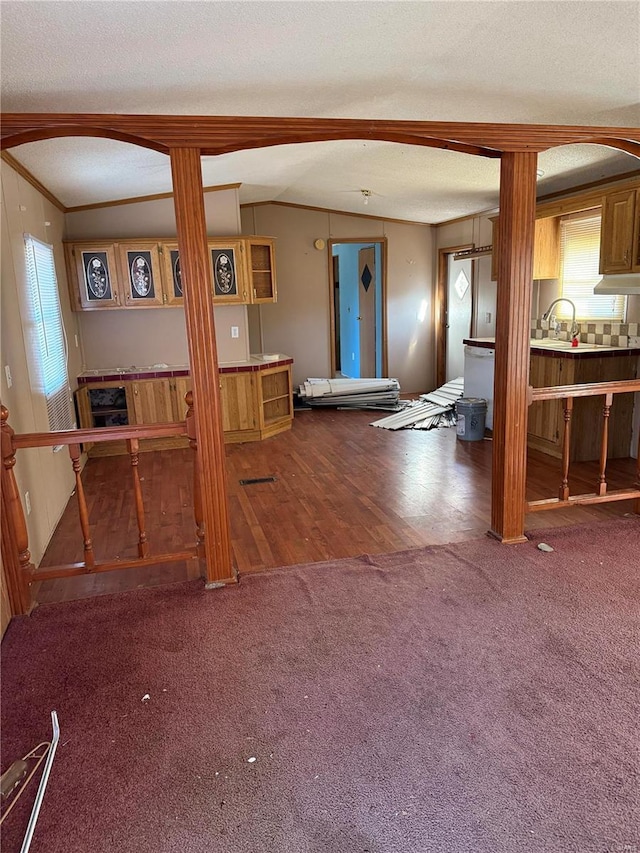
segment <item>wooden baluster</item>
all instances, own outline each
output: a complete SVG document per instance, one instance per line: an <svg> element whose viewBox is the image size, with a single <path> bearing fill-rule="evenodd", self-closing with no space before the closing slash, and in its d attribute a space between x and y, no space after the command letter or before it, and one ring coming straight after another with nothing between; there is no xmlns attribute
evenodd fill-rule
<svg viewBox="0 0 640 853"><path fill-rule="evenodd" d="M139 439L127 439L127 446L131 462L136 514L139 533L138 548L138 554L141 558L148 556L148 546L147 535L145 529L145 517L141 483L139 473Z"/></svg>
<svg viewBox="0 0 640 853"><path fill-rule="evenodd" d="M194 478L193 485L194 515L196 526L197 548L198 557L204 558L205 552L205 540L202 505L200 472L199 468L200 462L197 445L194 407L193 404L193 392L189 391L185 396L185 401L188 407L185 418L187 435L189 439L189 446L195 451L194 464Z"/></svg>
<svg viewBox="0 0 640 853"><path fill-rule="evenodd" d="M563 438L562 461L562 482L559 491L559 499L563 501L567 501L570 493L569 484L570 450L571 452L571 423L573 408L573 397L564 398L564 427Z"/></svg>
<svg viewBox="0 0 640 853"><path fill-rule="evenodd" d="M30 584L33 567L28 546L28 531L14 471L16 460L13 439L14 431L8 424L8 410L2 405L0 414L1 420L2 488L2 556L7 582L7 590L13 614L24 614L30 610Z"/></svg>
<svg viewBox="0 0 640 853"><path fill-rule="evenodd" d="M83 486L80 471L80 463L81 449L79 444L71 444L69 447L69 453L72 463L76 484L76 494L78 505L79 516L84 545L84 557L85 567L89 570L93 569L95 562L92 541L90 536L89 515Z"/></svg>
<svg viewBox="0 0 640 853"><path fill-rule="evenodd" d="M602 414L603 420L600 459L599 475L597 487L597 495L605 495L607 491L606 475L606 471L608 451L608 443L610 411L613 401L613 394L606 394L605 401Z"/></svg>

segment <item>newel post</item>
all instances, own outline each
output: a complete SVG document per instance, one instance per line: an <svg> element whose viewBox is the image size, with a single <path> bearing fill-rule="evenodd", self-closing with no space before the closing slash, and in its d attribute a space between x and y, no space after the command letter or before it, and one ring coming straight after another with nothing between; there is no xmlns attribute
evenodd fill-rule
<svg viewBox="0 0 640 853"><path fill-rule="evenodd" d="M1 471L2 513L1 531L2 545L2 562L5 572L9 600L13 615L28 613L30 607L30 583L32 567L28 545L28 532L14 472L16 460L13 439L14 431L8 424L8 410L1 405L1 443L2 465Z"/></svg>
<svg viewBox="0 0 640 853"><path fill-rule="evenodd" d="M232 563L225 466L225 456L213 307L213 286L208 254L200 155L199 148L172 148L170 152L178 240L195 411L195 431L199 461L202 526L206 542L205 558L207 586L237 582Z"/></svg>
<svg viewBox="0 0 640 853"><path fill-rule="evenodd" d="M533 152L505 152L501 157L500 194L500 213L498 221L498 241L499 249L497 291L492 480L491 533L503 542L514 543L527 540L524 535L527 449L528 393L534 233L535 223L537 154Z"/></svg>

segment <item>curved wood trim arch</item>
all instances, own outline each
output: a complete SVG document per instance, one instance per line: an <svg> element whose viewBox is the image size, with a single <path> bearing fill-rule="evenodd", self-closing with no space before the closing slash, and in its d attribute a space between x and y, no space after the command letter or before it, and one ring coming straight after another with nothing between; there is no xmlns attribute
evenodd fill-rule
<svg viewBox="0 0 640 853"><path fill-rule="evenodd" d="M151 149L166 154L170 153L166 147L152 141L136 136L114 130L97 127L81 126L45 126L11 136L11 145L5 145L3 140L1 146L2 150L24 144L53 138L72 137L83 137L106 138Z"/></svg>
<svg viewBox="0 0 640 853"><path fill-rule="evenodd" d="M78 135L117 139L166 153L177 147L198 148L202 155L213 155L251 148L337 139L373 139L463 151L493 158L505 152L538 152L561 145L576 143L602 144L640 156L640 128L512 124L279 117L127 115L91 114L5 113L1 116L0 145L4 149L28 142L61 136Z"/></svg>

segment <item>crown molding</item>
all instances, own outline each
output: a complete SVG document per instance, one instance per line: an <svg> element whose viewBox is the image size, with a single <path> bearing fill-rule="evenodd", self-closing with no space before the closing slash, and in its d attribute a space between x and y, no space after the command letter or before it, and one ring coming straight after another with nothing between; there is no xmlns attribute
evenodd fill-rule
<svg viewBox="0 0 640 853"><path fill-rule="evenodd" d="M5 162L45 197L57 208L64 213L68 212L66 207L34 176L17 160L7 151L1 151L0 156L4 162Z"/></svg>
<svg viewBox="0 0 640 853"><path fill-rule="evenodd" d="M274 205L338 215L347 216L365 219L402 224L432 227L431 223L420 221L400 219L383 216L376 216L372 214L356 213L354 212L308 205L272 200L257 202L240 204L241 209L253 208L261 206Z"/></svg>

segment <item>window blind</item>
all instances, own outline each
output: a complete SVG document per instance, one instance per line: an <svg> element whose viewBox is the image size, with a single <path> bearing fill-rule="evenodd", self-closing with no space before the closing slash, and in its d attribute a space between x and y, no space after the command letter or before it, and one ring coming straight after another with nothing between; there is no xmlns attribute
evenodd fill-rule
<svg viewBox="0 0 640 853"><path fill-rule="evenodd" d="M576 316L577 320L608 321L623 321L626 307L626 297L619 295L594 295L593 288L602 277L599 271L599 265L601 214L599 210L561 218L560 229L560 253L561 287L562 296L573 301L576 307ZM571 319L571 309L567 303L558 303L554 310L558 318Z"/></svg>
<svg viewBox="0 0 640 853"><path fill-rule="evenodd" d="M28 296L27 343L31 379L34 391L45 396L49 427L52 431L76 428L71 408L71 401L67 367L67 349L60 305L57 280L52 246L44 243L29 235L25 235L25 244Z"/></svg>

